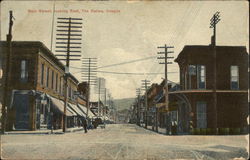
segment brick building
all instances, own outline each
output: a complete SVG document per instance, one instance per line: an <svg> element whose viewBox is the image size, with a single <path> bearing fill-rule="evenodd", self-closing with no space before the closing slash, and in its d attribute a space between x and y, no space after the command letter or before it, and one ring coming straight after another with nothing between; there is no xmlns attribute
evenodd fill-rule
<svg viewBox="0 0 250 160"><path fill-rule="evenodd" d="M200 134L206 133L211 134L218 132L222 134L230 134L247 132L248 102L248 54L245 47L239 46L240 47L232 46L216 46L216 65L217 75L214 74L214 62L213 53L214 51L212 45L208 46L185 46L178 56L175 61L179 64L180 72L180 90L174 91L169 93L171 99L179 104L176 110L176 115L179 119L178 124L178 132L186 132L187 130ZM216 88L214 92L213 87L214 79L216 75ZM214 93L216 94L217 100L217 104L214 100ZM185 123L180 123L184 119ZM188 130L190 126L192 130Z"/></svg>
<svg viewBox="0 0 250 160"><path fill-rule="evenodd" d="M36 41L14 41L12 44L12 52L9 82L8 94L7 99L8 97L7 127L9 130L14 129L26 129L35 130L43 127L48 128L52 126L55 128L62 128L62 119L64 112L64 87L65 79L64 81L65 70L64 66L43 43ZM75 91L79 90L78 85L78 80L72 75L68 73L68 96L67 94L68 103L66 115L68 117L67 126L71 127L78 123L79 125L79 120L85 116L86 116L83 110L85 104L83 99L81 100L74 95ZM2 41L0 45L2 55L5 55L7 47L6 46L7 43Z"/></svg>

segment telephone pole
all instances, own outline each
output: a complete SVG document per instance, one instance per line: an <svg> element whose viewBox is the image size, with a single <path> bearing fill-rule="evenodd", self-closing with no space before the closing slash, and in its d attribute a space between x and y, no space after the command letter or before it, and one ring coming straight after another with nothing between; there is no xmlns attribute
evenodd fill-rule
<svg viewBox="0 0 250 160"><path fill-rule="evenodd" d="M101 95L103 92L105 88L105 79L101 77L98 77L97 93L98 95L98 117L101 117Z"/></svg>
<svg viewBox="0 0 250 160"><path fill-rule="evenodd" d="M216 135L218 131L217 130L217 96L216 92L217 86L217 65L216 61L217 57L216 52L216 24L220 21L219 17L220 17L219 13L221 12L216 12L212 17L210 20L210 28L214 28L213 29L212 44L211 44L213 48L213 63L214 61L213 66L214 64L213 71L214 73L213 82L214 80L213 85L213 99L214 101L213 106L214 114L213 112L214 116L214 125L215 133Z"/></svg>
<svg viewBox="0 0 250 160"><path fill-rule="evenodd" d="M7 42L7 52L6 56L5 71L3 75L5 76L4 88L3 99L2 111L1 128L1 132L4 134L6 130L7 112L9 100L8 96L9 97L8 93L9 89L9 80L11 69L10 64L12 53L12 42L11 44L12 36L12 29L14 16L13 18L13 12L11 11L9 11L9 31L7 35L6 34Z"/></svg>
<svg viewBox="0 0 250 160"><path fill-rule="evenodd" d="M169 108L169 104L168 87L168 74L167 76L168 68L168 64L172 64L172 62L168 62L168 58L169 59L175 58L173 57L168 56L168 54L173 53L174 53L173 51L169 51L167 50L175 47L171 46L168 46L165 44L164 46L160 46L156 48L163 49L164 49L164 52L158 52L158 54L164 54L164 56L162 57L156 57L159 59L164 59L164 62L160 62L159 64L165 64L165 84L164 88L165 92L165 109L167 113L166 114L166 134L170 134L171 130L170 123Z"/></svg>
<svg viewBox="0 0 250 160"><path fill-rule="evenodd" d="M145 90L145 100L144 98L145 105L145 109L144 113L145 117L144 122L145 120L145 128L147 128L148 122L148 98L147 94L148 86L150 83L150 81L145 79L146 80L142 80L142 89Z"/></svg>
<svg viewBox="0 0 250 160"><path fill-rule="evenodd" d="M136 89L137 99L138 97L137 102L137 117L136 115L137 119L137 125L140 126L140 99L141 89L139 88Z"/></svg>
<svg viewBox="0 0 250 160"><path fill-rule="evenodd" d="M65 81L64 86L64 105L63 126L63 132L66 132L67 125L67 118L66 113L67 109L68 91L68 81L69 71L70 61L80 61L81 53L80 55L81 51L78 49L81 49L81 42L78 42L82 40L81 38L82 34L81 35L82 23L82 19L80 18L73 18L69 17L71 18L58 18L57 25L56 50L54 51L61 54L55 54L55 56L60 57L59 60L64 61L66 62L65 69L65 73L64 77ZM77 58L71 58L73 57L79 57Z"/></svg>
<svg viewBox="0 0 250 160"><path fill-rule="evenodd" d="M107 96L106 98L107 94L107 88L104 88L104 105L103 112L103 116L104 122L103 120L104 124L104 129L105 127L105 123L106 125L105 121L106 117L107 103L107 98L106 100Z"/></svg>
<svg viewBox="0 0 250 160"><path fill-rule="evenodd" d="M82 61L82 79L83 81L87 81L88 86L87 89L88 87L87 104L87 113L86 117L88 118L88 115L90 107L89 105L90 99L90 85L96 85L97 66L97 58L83 58Z"/></svg>

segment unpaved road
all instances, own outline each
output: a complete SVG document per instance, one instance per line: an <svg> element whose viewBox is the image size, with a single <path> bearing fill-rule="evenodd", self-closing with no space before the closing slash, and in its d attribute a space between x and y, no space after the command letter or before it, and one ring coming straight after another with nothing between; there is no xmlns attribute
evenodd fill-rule
<svg viewBox="0 0 250 160"><path fill-rule="evenodd" d="M185 159L195 159L199 160L204 159L212 160L214 159L225 160L238 158L241 159L247 159L248 155L246 150L247 142L245 138L247 136L169 136L158 134L131 124L112 124L103 129L91 130L86 134L82 131L71 133L52 135L5 135L1 136L2 150L2 159L69 159L76 160L81 159L86 160L90 160L94 159L99 160L141 160L146 159L150 160Z"/></svg>

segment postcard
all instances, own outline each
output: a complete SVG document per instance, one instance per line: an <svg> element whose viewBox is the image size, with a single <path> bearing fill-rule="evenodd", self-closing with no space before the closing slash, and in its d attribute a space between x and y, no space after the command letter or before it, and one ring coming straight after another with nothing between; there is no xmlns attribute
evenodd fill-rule
<svg viewBox="0 0 250 160"><path fill-rule="evenodd" d="M242 160L249 159L249 3L245 1L62 1L11 1L5 0L1 2L0 49L0 97L1 159L16 159L20 160L33 159L132 160L201 160Z"/></svg>

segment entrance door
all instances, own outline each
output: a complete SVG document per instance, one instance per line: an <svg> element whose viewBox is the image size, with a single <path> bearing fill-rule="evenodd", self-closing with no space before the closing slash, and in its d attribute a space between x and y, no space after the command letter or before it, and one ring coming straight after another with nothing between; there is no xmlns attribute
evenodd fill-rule
<svg viewBox="0 0 250 160"><path fill-rule="evenodd" d="M29 129L29 95L25 94L16 94L14 98L14 104L13 102L16 111L16 115L15 128L18 129Z"/></svg>

